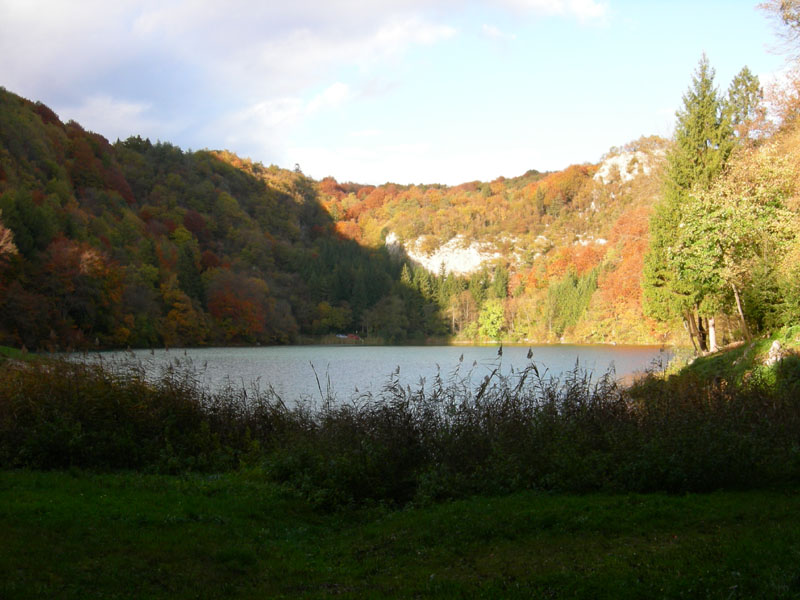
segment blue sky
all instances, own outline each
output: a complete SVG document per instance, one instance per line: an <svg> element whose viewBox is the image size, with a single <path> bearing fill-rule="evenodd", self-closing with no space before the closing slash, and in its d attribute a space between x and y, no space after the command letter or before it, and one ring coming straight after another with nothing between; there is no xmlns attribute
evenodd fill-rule
<svg viewBox="0 0 800 600"><path fill-rule="evenodd" d="M610 148L649 134L671 135L675 113L703 51L707 54L722 92L745 64L764 81L785 67L772 21L750 1L616 0L324 0L247 2L240 0L86 0L80 1L0 0L0 85L27 98L45 102L65 120L73 119L113 140L135 134L193 149L227 149L261 162L292 169L296 163L314 179L332 175L340 181L452 184L520 175L529 169L556 170L574 163L595 162Z"/></svg>

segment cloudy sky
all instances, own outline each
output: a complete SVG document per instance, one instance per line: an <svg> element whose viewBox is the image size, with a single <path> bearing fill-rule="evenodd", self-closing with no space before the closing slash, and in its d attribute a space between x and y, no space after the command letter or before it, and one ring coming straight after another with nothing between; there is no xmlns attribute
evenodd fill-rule
<svg viewBox="0 0 800 600"><path fill-rule="evenodd" d="M671 135L675 113L703 51L716 69L718 87L723 91L744 64L763 78L784 68L785 58L775 51L775 28L754 2L739 0L247 0L0 0L0 86L30 99L44 101L65 120L73 119L114 141L136 135L173 143L185 149L225 148L263 163L292 168L298 163L308 176L366 183L454 183L523 174L527 169L558 170L573 163L597 162L608 149L648 134Z"/></svg>

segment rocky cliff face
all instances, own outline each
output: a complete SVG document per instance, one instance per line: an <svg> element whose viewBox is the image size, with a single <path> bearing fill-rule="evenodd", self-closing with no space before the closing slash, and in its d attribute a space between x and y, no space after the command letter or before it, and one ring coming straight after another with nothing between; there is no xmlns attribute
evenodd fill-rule
<svg viewBox="0 0 800 600"><path fill-rule="evenodd" d="M389 233L386 238L386 244L390 251L400 252L401 248L411 260L433 273L438 273L442 271L459 275L468 275L481 269L486 264L504 257L491 243L487 242L468 241L463 235L456 236L437 248L433 252L427 253L422 249L424 239L420 238L404 245L394 233Z"/></svg>
<svg viewBox="0 0 800 600"><path fill-rule="evenodd" d="M594 177L594 180L607 184L617 181L625 183L630 181L640 174L649 175L652 169L652 159L649 155L641 151L625 152L609 157L601 163Z"/></svg>

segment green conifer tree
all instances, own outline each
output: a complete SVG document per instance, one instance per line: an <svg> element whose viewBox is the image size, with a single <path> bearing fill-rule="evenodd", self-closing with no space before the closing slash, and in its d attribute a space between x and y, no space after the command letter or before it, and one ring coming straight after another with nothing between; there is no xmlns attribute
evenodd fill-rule
<svg viewBox="0 0 800 600"><path fill-rule="evenodd" d="M758 122L765 117L762 103L763 97L763 92L758 78L745 66L734 78L729 88L727 97L725 101L724 112L726 118L740 139L746 139L751 133L752 129L758 127Z"/></svg>
<svg viewBox="0 0 800 600"><path fill-rule="evenodd" d="M682 272L673 254L683 218L683 208L693 190L707 190L723 168L735 144L732 128L714 84L714 71L704 54L693 76L691 85L683 97L683 107L676 113L677 121L673 148L667 158L667 166L662 199L655 207L650 223L650 248L645 258L643 274L644 307L646 314L660 320L668 320L680 317L684 319L693 341L697 340L701 351L707 350L705 334L707 330L697 312L702 300L703 289L693 284L691 274Z"/></svg>

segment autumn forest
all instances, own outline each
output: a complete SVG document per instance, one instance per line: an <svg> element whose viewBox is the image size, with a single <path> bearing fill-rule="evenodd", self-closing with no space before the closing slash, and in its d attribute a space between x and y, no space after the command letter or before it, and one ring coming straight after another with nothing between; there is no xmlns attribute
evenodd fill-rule
<svg viewBox="0 0 800 600"><path fill-rule="evenodd" d="M64 123L49 107L0 88L0 344L44 350L245 344L284 344L346 336L383 343L469 341L550 342L554 341L689 344L702 352L800 321L800 245L797 191L800 164L799 79L767 94L746 66L731 83L715 81L714 67L703 56L688 81L672 140L648 136L609 150L599 163L574 165L558 172L529 171L517 177L457 185L368 185L307 177L299 164L290 170L254 162L229 151L186 151L167 143L134 137L113 143L73 121ZM479 263L461 269L453 256L470 249L481 253Z"/></svg>

